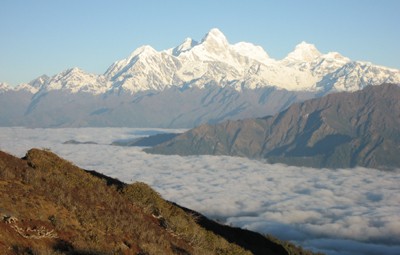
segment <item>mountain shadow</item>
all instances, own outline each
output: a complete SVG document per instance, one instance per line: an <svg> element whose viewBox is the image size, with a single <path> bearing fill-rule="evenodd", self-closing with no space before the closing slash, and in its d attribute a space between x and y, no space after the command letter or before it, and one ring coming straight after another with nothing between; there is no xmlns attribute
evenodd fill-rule
<svg viewBox="0 0 400 255"><path fill-rule="evenodd" d="M393 84L384 84L380 86L369 86L362 90L353 93L347 92L337 93L299 103L294 104L284 111L275 115L257 119L249 119L234 121L228 121L214 125L202 125L160 145L144 150L150 153L189 155L207 154L212 155L228 155L262 159L266 159L272 163L282 163L301 166L337 168L361 166L382 169L400 168L400 146L400 86Z"/></svg>

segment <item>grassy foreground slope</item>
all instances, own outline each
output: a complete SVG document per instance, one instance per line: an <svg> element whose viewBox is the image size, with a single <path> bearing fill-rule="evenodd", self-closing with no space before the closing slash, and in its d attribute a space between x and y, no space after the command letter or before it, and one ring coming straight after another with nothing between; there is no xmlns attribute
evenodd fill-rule
<svg viewBox="0 0 400 255"><path fill-rule="evenodd" d="M126 184L93 171L85 171L52 153L45 150L31 149L22 160L6 153L0 151L0 254L135 254L139 255L154 254L312 254L289 243L280 241L252 232L220 225L195 212L180 207L161 198L159 194L143 183Z"/></svg>

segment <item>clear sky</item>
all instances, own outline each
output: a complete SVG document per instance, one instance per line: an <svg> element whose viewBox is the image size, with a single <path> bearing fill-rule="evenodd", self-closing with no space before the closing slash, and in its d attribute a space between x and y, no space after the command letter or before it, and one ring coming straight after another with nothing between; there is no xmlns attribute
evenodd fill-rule
<svg viewBox="0 0 400 255"><path fill-rule="evenodd" d="M71 67L79 67L86 71L101 74L115 61L126 57L138 46L149 44L159 51L179 45L187 36L199 41L211 28L217 27L223 32L231 43L246 41L262 46L271 57L278 59L285 57L299 42L304 41L315 44L321 52L337 51L354 60L361 60L400 69L400 0L394 0L204 0L198 1L178 0L24 0L0 0L0 81L14 85L31 80L43 74L52 75Z"/></svg>

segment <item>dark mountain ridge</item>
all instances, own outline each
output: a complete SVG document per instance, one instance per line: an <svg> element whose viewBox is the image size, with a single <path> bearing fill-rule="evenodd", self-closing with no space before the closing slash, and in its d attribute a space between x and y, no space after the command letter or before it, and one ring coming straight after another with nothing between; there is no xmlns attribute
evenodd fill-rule
<svg viewBox="0 0 400 255"><path fill-rule="evenodd" d="M337 93L295 104L278 114L262 118L233 121L228 121L215 125L203 125L193 129L165 143L146 150L151 153L189 155L197 155L201 154L242 156L253 158L264 158L273 163L278 162L293 165L336 168L361 166L382 169L390 169L400 167L400 134L400 86L393 84L386 84L379 86L369 86L362 90L353 93L347 92Z"/></svg>

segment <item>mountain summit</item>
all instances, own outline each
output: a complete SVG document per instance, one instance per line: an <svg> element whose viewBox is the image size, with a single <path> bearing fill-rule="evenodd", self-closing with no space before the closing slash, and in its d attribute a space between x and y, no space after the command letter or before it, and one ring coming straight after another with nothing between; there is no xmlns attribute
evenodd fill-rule
<svg viewBox="0 0 400 255"><path fill-rule="evenodd" d="M178 57L181 53L189 50L199 43L190 38L186 38L182 44L174 48L173 47L172 54L176 57Z"/></svg>
<svg viewBox="0 0 400 255"><path fill-rule="evenodd" d="M369 85L379 85L383 83L400 83L400 71L359 61L354 61L336 52L321 53L313 44L302 42L282 60L272 59L262 47L248 42L230 43L224 34L216 28L212 28L199 42L188 37L180 45L159 52L149 45L140 46L125 58L115 62L101 75L88 73L78 68L72 68L50 77L38 78L37 82L20 85L16 90L4 84L0 85L0 125L57 126L120 126L147 127L191 127L204 123L216 123L224 120L257 117L273 114L286 108L292 103L340 91L357 91ZM16 114L9 114L7 109L13 109L18 105Z"/></svg>
<svg viewBox="0 0 400 255"><path fill-rule="evenodd" d="M286 58L279 60L271 59L262 47L246 42L231 44L223 33L218 28L213 28L198 42L190 38L185 39L183 43L175 47L160 52L148 45L140 47L132 52L127 58L117 61L110 66L104 74L97 77L91 74L82 79L82 74L77 73L78 78L64 86L48 84L49 88L65 89L73 93L83 91L95 94L99 94L117 90L132 94L141 91L155 90L160 91L173 87L195 86L201 88L210 83L216 84L221 87L228 86L237 90L269 87L294 91L309 91L323 93L339 91L352 91L361 89L367 85L377 85L385 82L394 83L400 83L400 71L363 62L353 61L339 54L325 53L319 52L315 45L303 41L295 47L294 51L288 54ZM57 83L54 79L49 83ZM80 85L86 87L81 89Z"/></svg>
<svg viewBox="0 0 400 255"><path fill-rule="evenodd" d="M293 52L289 53L286 59L291 60L305 62L310 62L322 56L322 55L315 46L315 45L307 43L303 41L295 47L295 49Z"/></svg>
<svg viewBox="0 0 400 255"><path fill-rule="evenodd" d="M210 83L223 87L228 86L239 91L243 89L254 89L268 87L293 91L307 91L325 94L337 91L352 91L361 89L367 85L377 85L385 82L396 83L400 82L400 72L397 70L354 61L342 56L338 53L331 52L324 54L318 51L315 45L303 41L295 47L294 51L290 53L283 60L273 60L262 47L246 42L241 42L231 45L225 35L218 28L213 28L198 42L188 37L181 45L159 52L145 45L146 51L142 47L135 51L126 59L114 63L104 75L113 81L112 89L119 88L129 93L150 90L163 90L167 88L193 86L201 88ZM341 68L347 68L344 73ZM117 65L118 72L115 71Z"/></svg>
<svg viewBox="0 0 400 255"><path fill-rule="evenodd" d="M214 28L210 30L201 41L201 43L204 43L209 44L213 46L222 46L227 47L228 45L229 44L227 39L223 33L217 28Z"/></svg>

